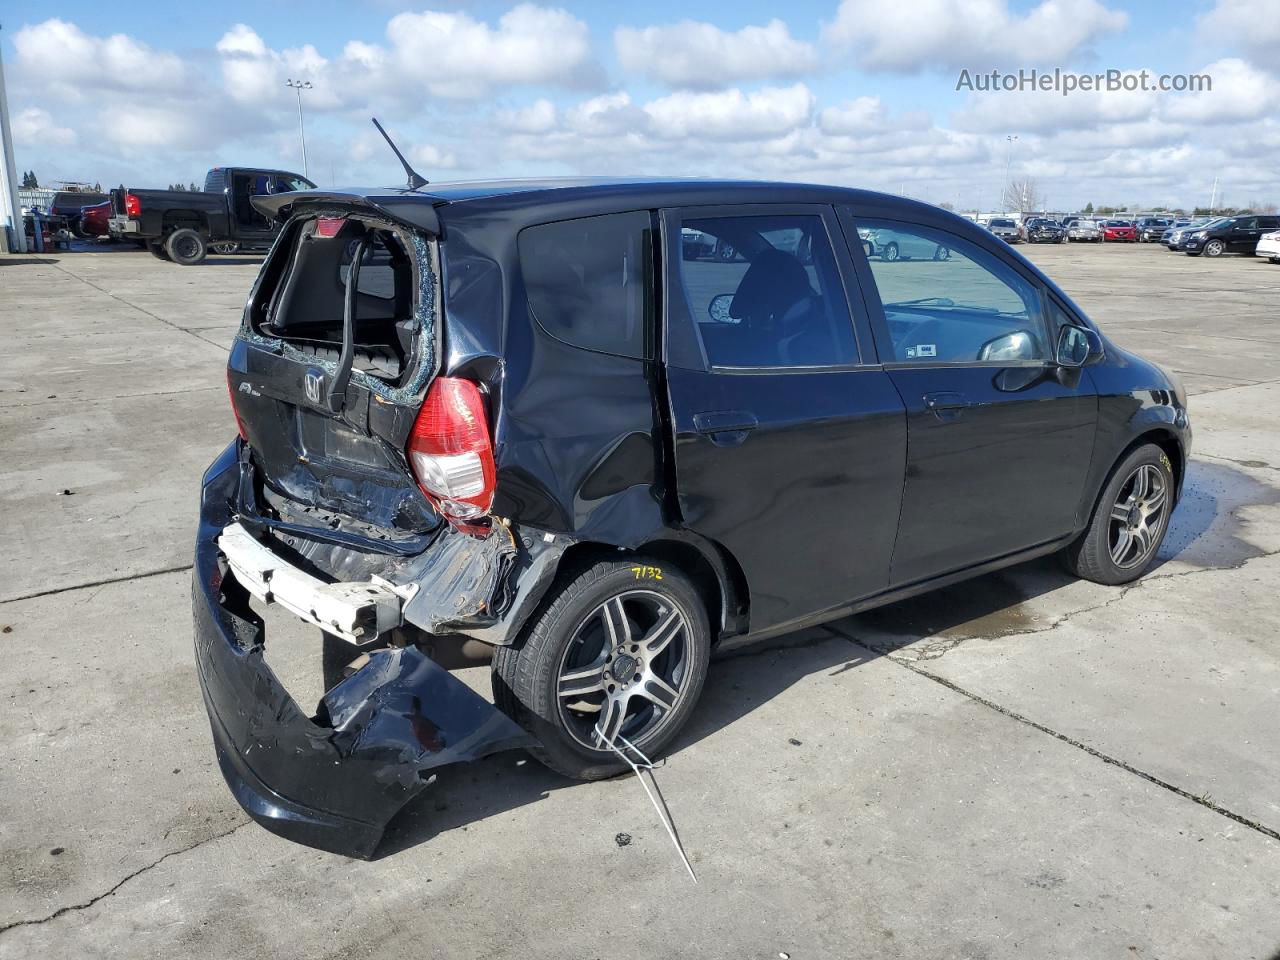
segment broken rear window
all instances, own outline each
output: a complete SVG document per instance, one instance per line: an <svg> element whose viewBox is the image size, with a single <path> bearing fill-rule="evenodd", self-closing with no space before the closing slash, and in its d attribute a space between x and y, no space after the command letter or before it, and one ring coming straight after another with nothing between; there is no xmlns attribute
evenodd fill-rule
<svg viewBox="0 0 1280 960"><path fill-rule="evenodd" d="M255 310L257 333L285 340L299 351L323 361L336 362L342 350L345 288L355 255L361 250L354 317L355 369L397 385L410 367L419 325L415 312L416 264L412 240L400 229L355 217L320 217L302 222L287 234L278 253L288 260L272 289L262 289Z"/></svg>

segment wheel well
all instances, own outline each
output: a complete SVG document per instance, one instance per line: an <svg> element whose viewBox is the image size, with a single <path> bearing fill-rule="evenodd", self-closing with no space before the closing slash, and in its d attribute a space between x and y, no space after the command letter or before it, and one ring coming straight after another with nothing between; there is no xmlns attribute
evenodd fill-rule
<svg viewBox="0 0 1280 960"><path fill-rule="evenodd" d="M1150 430L1136 438L1117 458L1117 463L1131 450L1145 443L1153 443L1160 447L1167 455L1171 464L1175 482L1175 489L1180 491L1185 469L1184 456L1180 444L1174 435L1166 430L1157 429Z"/></svg>
<svg viewBox="0 0 1280 960"><path fill-rule="evenodd" d="M716 567L699 546L680 540L654 540L646 543L636 549L621 548L597 542L580 542L567 548L559 563L554 584L547 590L547 597L552 597L558 587L570 581L596 562L638 557L652 558L672 564L688 576L707 603L707 614L715 643L722 636L746 632L749 595L744 574L734 559L724 549L717 550L717 559L724 572L723 582Z"/></svg>
<svg viewBox="0 0 1280 960"><path fill-rule="evenodd" d="M165 230L174 230L188 228L207 234L207 223L204 217L192 211L171 211L165 214L163 225Z"/></svg>

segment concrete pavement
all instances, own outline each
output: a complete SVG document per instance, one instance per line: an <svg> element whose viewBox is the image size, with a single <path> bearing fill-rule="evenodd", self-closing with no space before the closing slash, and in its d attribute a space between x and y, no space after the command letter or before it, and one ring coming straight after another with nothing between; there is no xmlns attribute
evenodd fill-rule
<svg viewBox="0 0 1280 960"><path fill-rule="evenodd" d="M703 703L658 778L701 881L690 884L635 780L569 785L517 753L450 770L398 821L381 860L359 863L290 844L248 823L218 775L190 653L188 564L200 472L233 431L220 362L257 266L250 258L221 258L187 269L128 252L0 259L0 311L11 347L0 359L0 625L0 702L0 957L370 957L947 957L1271 958L1280 946L1280 736L1280 597L1280 435L1269 412L1280 398L1279 267L1247 259L1193 260L1151 246L1024 248L1120 341L1182 372L1191 390L1197 450L1158 568L1140 583L1116 590L1070 580L1047 560L781 640L778 647L714 663ZM267 626L291 690L316 687L320 661L308 658L312 635L276 615ZM486 689L484 670L471 670L467 681Z"/></svg>

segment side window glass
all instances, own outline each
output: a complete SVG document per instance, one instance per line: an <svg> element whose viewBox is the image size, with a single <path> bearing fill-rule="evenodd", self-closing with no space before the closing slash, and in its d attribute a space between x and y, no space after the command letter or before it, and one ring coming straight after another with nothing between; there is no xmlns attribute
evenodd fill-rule
<svg viewBox="0 0 1280 960"><path fill-rule="evenodd" d="M894 362L933 364L950 363L1044 361L1051 355L1052 347L1047 341L1039 290L997 257L955 235L921 226L887 221L858 220L857 229L883 305Z"/></svg>
<svg viewBox="0 0 1280 960"><path fill-rule="evenodd" d="M712 217L683 221L681 274L685 296L708 361L712 366L764 368L840 365L858 362L858 351L844 290L823 218L815 215Z"/></svg>
<svg viewBox="0 0 1280 960"><path fill-rule="evenodd" d="M590 350L640 359L645 358L646 328L652 307L651 256L652 231L649 212L643 211L575 219L529 227L520 232L518 239L520 265L530 311L538 324L551 335L571 345Z"/></svg>

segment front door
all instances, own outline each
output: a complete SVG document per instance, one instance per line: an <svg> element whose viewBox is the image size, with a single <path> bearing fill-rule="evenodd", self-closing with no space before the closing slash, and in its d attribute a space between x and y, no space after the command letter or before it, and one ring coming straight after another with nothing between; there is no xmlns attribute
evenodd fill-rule
<svg viewBox="0 0 1280 960"><path fill-rule="evenodd" d="M750 596L752 633L781 629L886 588L898 515L905 453L904 410L891 380L874 362L865 310L855 289L853 312L845 289L854 282L851 261L831 208L819 205L754 205L664 211L667 381L674 424L677 495L684 525L725 548L742 568Z"/></svg>
<svg viewBox="0 0 1280 960"><path fill-rule="evenodd" d="M888 260L871 255L866 264L874 281L870 309L881 358L907 409L908 457L900 526L890 574L893 586L906 585L1045 543L1073 530L1080 493L1090 461L1097 416L1096 394L1086 371L1059 369L1052 361L1057 324L1067 321L1061 307L1052 306L1040 284L1011 257L944 230L912 223L856 218L856 229L875 238L874 249L922 247L938 251L928 256Z"/></svg>

